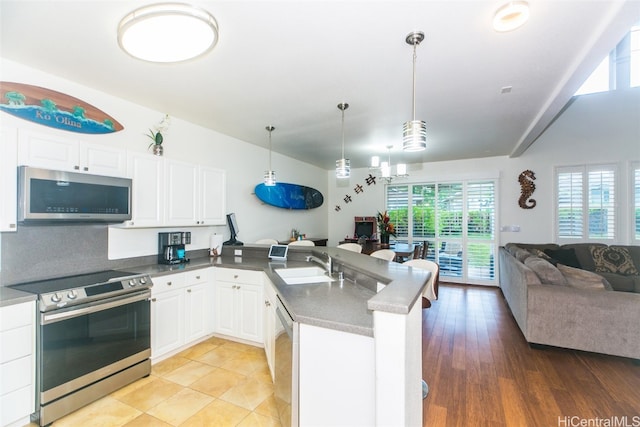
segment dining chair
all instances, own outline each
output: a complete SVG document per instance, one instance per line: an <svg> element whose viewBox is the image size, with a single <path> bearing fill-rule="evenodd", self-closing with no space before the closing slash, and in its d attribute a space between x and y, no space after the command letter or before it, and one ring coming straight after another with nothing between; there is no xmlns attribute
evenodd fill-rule
<svg viewBox="0 0 640 427"><path fill-rule="evenodd" d="M362 246L356 243L345 243L337 245L339 246L336 247L339 248L354 252L361 253L362 251Z"/></svg>
<svg viewBox="0 0 640 427"><path fill-rule="evenodd" d="M425 240L426 241L423 241L421 256L421 259L427 259L429 244L429 242Z"/></svg>
<svg viewBox="0 0 640 427"><path fill-rule="evenodd" d="M422 250L422 245L420 244L416 244L414 250L412 259L419 259L421 258Z"/></svg>
<svg viewBox="0 0 640 427"><path fill-rule="evenodd" d="M257 244L262 244L277 245L278 243L278 241L274 239L266 238L262 239L260 239L255 242Z"/></svg>
<svg viewBox="0 0 640 427"><path fill-rule="evenodd" d="M309 240L294 240L289 243L290 246L315 246L315 244L313 241Z"/></svg>
<svg viewBox="0 0 640 427"><path fill-rule="evenodd" d="M388 249L382 249L374 251L370 255L370 256L381 259L389 261L393 261L396 257L396 253L392 250Z"/></svg>

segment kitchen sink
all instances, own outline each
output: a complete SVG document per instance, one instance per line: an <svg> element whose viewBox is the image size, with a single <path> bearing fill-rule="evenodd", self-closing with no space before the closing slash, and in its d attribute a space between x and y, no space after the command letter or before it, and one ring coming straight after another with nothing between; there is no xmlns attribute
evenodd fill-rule
<svg viewBox="0 0 640 427"><path fill-rule="evenodd" d="M276 269L275 271L287 285L307 284L314 283L328 283L334 281L334 279L327 275L326 270L315 266L313 267L307 267L280 269Z"/></svg>

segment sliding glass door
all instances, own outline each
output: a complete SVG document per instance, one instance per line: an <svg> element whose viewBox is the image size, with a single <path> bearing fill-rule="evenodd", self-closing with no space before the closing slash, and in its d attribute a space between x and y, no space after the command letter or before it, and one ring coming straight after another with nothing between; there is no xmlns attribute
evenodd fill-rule
<svg viewBox="0 0 640 427"><path fill-rule="evenodd" d="M480 181L440 182L398 185L388 185L386 190L386 205L392 221L397 227L397 240L428 245L427 258L439 263L441 276L451 281L482 284L495 284L496 226L496 182L492 180Z"/></svg>

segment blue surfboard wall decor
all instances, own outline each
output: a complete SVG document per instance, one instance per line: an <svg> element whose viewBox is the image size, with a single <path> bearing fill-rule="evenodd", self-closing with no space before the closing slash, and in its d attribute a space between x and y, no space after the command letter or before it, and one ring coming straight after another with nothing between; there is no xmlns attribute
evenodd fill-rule
<svg viewBox="0 0 640 427"><path fill-rule="evenodd" d="M289 183L282 183L278 182L275 186L267 186L263 183L259 184L255 187L255 195L263 202L270 205L286 209L309 209L316 208L322 205L324 199L322 194L316 189L301 185Z"/></svg>

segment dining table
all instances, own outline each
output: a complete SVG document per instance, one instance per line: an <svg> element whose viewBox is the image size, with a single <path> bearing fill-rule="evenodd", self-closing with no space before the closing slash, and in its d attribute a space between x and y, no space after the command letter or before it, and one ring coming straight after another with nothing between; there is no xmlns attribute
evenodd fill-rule
<svg viewBox="0 0 640 427"><path fill-rule="evenodd" d="M396 254L395 262L403 262L409 259L413 259L414 252L416 245L407 243L396 243L391 245L390 245L389 249L393 250Z"/></svg>

